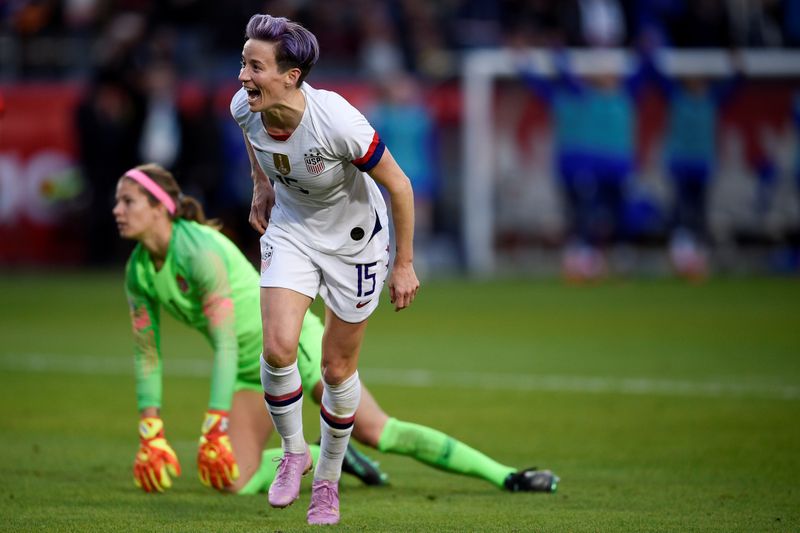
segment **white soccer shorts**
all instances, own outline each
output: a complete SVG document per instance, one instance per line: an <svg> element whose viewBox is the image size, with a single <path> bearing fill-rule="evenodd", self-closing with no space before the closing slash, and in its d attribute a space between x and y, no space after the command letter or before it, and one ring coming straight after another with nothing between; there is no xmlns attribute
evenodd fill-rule
<svg viewBox="0 0 800 533"><path fill-rule="evenodd" d="M378 306L380 294L386 280L389 264L389 240L388 229L384 227L372 235L363 249L352 255L336 255L323 253L311 248L289 233L274 225L270 225L260 239L261 255L261 287L278 287L291 289L314 299L319 293L327 307L345 322L357 323L367 319Z"/></svg>

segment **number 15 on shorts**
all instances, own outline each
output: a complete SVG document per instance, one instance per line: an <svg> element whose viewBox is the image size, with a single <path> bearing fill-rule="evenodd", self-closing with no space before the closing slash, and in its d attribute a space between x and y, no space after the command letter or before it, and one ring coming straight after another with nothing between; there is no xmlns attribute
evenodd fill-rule
<svg viewBox="0 0 800 533"><path fill-rule="evenodd" d="M377 266L377 262L355 265L357 272L357 292L356 297L363 297L368 296L374 293L376 286L376 280L375 267Z"/></svg>

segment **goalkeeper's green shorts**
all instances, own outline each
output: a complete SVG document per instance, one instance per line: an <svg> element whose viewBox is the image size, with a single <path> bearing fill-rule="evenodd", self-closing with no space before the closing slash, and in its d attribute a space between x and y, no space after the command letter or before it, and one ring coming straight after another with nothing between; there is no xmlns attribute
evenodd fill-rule
<svg viewBox="0 0 800 533"><path fill-rule="evenodd" d="M308 311L303 322L299 341L297 362L305 395L311 395L313 389L321 379L321 346L324 327L319 317ZM238 373L234 387L234 391L245 390L251 390L263 392L260 376L261 369L260 362L260 357L262 349L261 335L259 334L255 340L248 343L241 349L244 356L240 357Z"/></svg>

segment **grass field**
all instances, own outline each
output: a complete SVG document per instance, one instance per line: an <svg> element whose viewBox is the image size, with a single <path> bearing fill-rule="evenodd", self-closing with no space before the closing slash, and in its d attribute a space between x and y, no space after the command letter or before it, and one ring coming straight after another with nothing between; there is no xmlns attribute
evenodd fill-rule
<svg viewBox="0 0 800 533"><path fill-rule="evenodd" d="M361 361L362 375L386 410L395 416L439 428L511 465L550 467L563 478L557 495L508 494L480 480L441 473L406 458L369 451L391 475L390 488L368 488L347 477L342 482L342 531L682 531L800 531L800 281L781 279L728 279L693 287L674 281L637 281L576 288L549 281L468 282L439 280L425 285L412 309L396 315L384 304L372 319ZM0 274L0 400L0 531L304 531L308 492L304 489L299 503L282 512L268 508L265 497L223 497L201 486L195 475L195 445L207 397L211 353L199 335L170 320L165 320L163 345L166 363L164 417L169 437L182 460L184 472L167 495L145 495L133 486L130 468L137 443L130 330L120 274ZM307 404L305 424L309 438L317 438L319 414Z"/></svg>

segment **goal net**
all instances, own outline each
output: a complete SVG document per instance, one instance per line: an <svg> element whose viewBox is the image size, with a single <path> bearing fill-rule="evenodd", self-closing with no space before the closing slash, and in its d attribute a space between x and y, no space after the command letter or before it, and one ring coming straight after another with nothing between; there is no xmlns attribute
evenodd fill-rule
<svg viewBox="0 0 800 533"><path fill-rule="evenodd" d="M475 50L466 54L463 69L464 125L462 143L462 238L468 272L480 276L521 268L531 271L548 250L556 250L564 243L566 228L564 208L554 165L554 137L549 107L523 82L520 70L522 63L545 79L556 74L552 55L548 50ZM793 119L800 103L800 52L784 50L745 50L735 56L745 79L730 110L721 111L717 138L718 156L710 187L707 212L711 235L716 249L732 248L747 235L768 241L796 230L800 218L798 204L798 126ZM671 209L671 188L663 158L663 140L667 103L647 83L636 106L635 167L628 190L628 203L647 220L661 220L660 228L649 228L656 243ZM732 55L722 50L663 50L652 58L661 72L670 77L696 75L725 79L733 73ZM579 77L607 73L623 76L632 72L639 60L628 49L584 50L565 50L569 71Z"/></svg>

